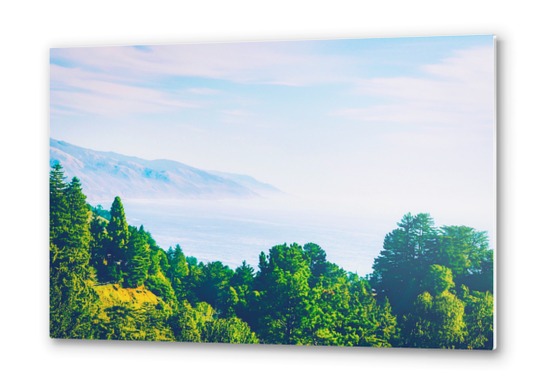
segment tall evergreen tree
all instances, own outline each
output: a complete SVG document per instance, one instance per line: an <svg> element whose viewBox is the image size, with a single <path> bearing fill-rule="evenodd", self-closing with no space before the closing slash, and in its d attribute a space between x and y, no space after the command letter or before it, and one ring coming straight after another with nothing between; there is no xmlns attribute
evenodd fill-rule
<svg viewBox="0 0 542 384"><path fill-rule="evenodd" d="M409 213L398 224L399 228L386 235L380 256L375 259L373 266L373 272L370 283L375 290L380 301L388 298L395 313L401 316L422 291L421 281L426 274L429 267L433 262L437 248L438 234L431 218L428 214L419 214L414 216Z"/></svg>
<svg viewBox="0 0 542 384"><path fill-rule="evenodd" d="M126 266L125 270L126 286L134 288L143 285L147 279L150 263L150 250L148 245L145 241L145 238L135 229L131 232L130 239L126 251Z"/></svg>
<svg viewBox="0 0 542 384"><path fill-rule="evenodd" d="M67 187L63 183L63 173L60 164L55 164L50 175L50 196L51 200L50 211L50 332L51 338L89 338L93 335L92 321L95 311L96 295L92 288L94 276L89 266L89 246L90 236L88 228L88 212L84 196L79 182L75 177Z"/></svg>
<svg viewBox="0 0 542 384"><path fill-rule="evenodd" d="M54 163L50 172L49 188L50 214L50 241L54 243L58 248L62 248L64 245L62 241L64 233L68 230L69 220L67 201L65 196L67 186L64 181L66 178L62 167L60 163Z"/></svg>
<svg viewBox="0 0 542 384"><path fill-rule="evenodd" d="M90 259L90 263L93 268L95 268L98 281L103 282L109 282L109 276L107 268L107 260L106 262L109 240L106 229L107 223L101 218L94 216L90 223L90 232L91 238L89 246Z"/></svg>
<svg viewBox="0 0 542 384"><path fill-rule="evenodd" d="M191 295L189 295L187 287L188 285L186 279L189 273L188 265L184 254L178 243L173 251L172 247L168 252L169 266L167 274L171 282L172 287L175 292L178 301L188 300Z"/></svg>
<svg viewBox="0 0 542 384"><path fill-rule="evenodd" d="M89 229L89 223L90 215L86 201L86 197L83 193L80 181L75 176L67 187L66 190L67 211L70 224L65 241L67 246L72 247L76 247L88 252L91 237Z"/></svg>
<svg viewBox="0 0 542 384"><path fill-rule="evenodd" d="M107 232L109 237L108 256L107 260L108 272L112 281L118 282L122 282L124 273L123 270L126 264L126 251L130 234L121 199L117 196L115 198L110 211L111 219L107 226Z"/></svg>
<svg viewBox="0 0 542 384"><path fill-rule="evenodd" d="M477 231L473 228L462 226L443 226L440 230L442 239L439 251L439 256L438 263L451 269L458 286L465 285L474 290L484 292L486 291L493 292L493 251L489 249L489 244L486 232Z"/></svg>
<svg viewBox="0 0 542 384"><path fill-rule="evenodd" d="M315 286L316 282L321 276L325 274L328 264L326 258L327 256L325 251L321 247L313 243L305 244L303 248L310 262L311 277L310 282L311 287Z"/></svg>
<svg viewBox="0 0 542 384"><path fill-rule="evenodd" d="M65 247L61 252L55 245L51 244L50 251L50 338L92 338L94 333L93 322L97 310L96 305L97 296L92 287L93 283L93 276L88 267L88 255L76 248Z"/></svg>
<svg viewBox="0 0 542 384"><path fill-rule="evenodd" d="M251 318L254 313L251 303L251 298L253 298L254 274L254 268L247 264L244 260L242 265L236 268L233 276L230 281L231 287L234 289L238 299L235 309L236 315L247 322L254 323L254 319Z"/></svg>
<svg viewBox="0 0 542 384"><path fill-rule="evenodd" d="M301 247L295 243L290 246L285 245L275 246L269 251L269 255L260 258L260 267L263 268L258 275L255 282L262 297L257 329L265 343L284 344L307 344L305 340L311 306L309 282L310 273L309 262Z"/></svg>
<svg viewBox="0 0 542 384"><path fill-rule="evenodd" d="M235 273L230 268L219 261L214 261L201 266L201 276L196 291L199 300L210 304L213 308L218 309L218 302L219 294L221 291L224 295L228 295L232 294L229 290L230 280ZM222 302L225 303L226 299ZM237 296L236 293L233 295Z"/></svg>

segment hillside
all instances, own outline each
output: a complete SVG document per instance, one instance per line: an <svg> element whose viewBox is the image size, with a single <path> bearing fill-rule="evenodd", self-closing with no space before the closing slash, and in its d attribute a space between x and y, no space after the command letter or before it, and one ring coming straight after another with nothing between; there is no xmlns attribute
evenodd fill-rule
<svg viewBox="0 0 542 384"><path fill-rule="evenodd" d="M238 184L251 190L263 196L270 196L275 195L284 194L284 192L273 186L269 184L260 182L252 177L247 175L243 175L223 172L215 171L206 171L209 173L226 179L231 180Z"/></svg>
<svg viewBox="0 0 542 384"><path fill-rule="evenodd" d="M61 141L50 139L50 166L59 161L63 167L68 178L76 176L80 179L89 201L110 201L116 196L123 198L156 199L236 199L259 198L267 192L276 193L281 192L268 184L262 183L249 176L204 171L172 160L146 160L135 157L126 156L112 152L102 152L80 147Z"/></svg>
<svg viewBox="0 0 542 384"><path fill-rule="evenodd" d="M116 305L124 305L131 304L140 307L146 303L154 305L158 304L159 300L157 296L144 287L132 288L123 288L118 285L120 284L111 284L107 285L94 286L94 289L98 295L101 303L105 307L110 307Z"/></svg>

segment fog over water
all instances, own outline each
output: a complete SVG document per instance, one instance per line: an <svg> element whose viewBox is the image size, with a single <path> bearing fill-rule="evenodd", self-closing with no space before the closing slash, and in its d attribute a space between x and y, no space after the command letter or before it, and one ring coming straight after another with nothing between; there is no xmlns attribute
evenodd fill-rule
<svg viewBox="0 0 542 384"><path fill-rule="evenodd" d="M378 209L343 201L331 201L288 196L274 199L228 200L136 200L124 199L123 204L129 225L142 226L151 233L158 245L167 250L171 246L180 245L186 256L195 256L200 262L219 261L235 269L244 259L257 270L259 253L266 252L275 245L297 243L301 245L311 242L318 244L326 251L328 260L351 272L356 272L362 276L371 273L374 258L378 256L386 234L397 228L397 223L407 211L400 211L392 207ZM436 219L436 225L468 225L480 230L489 230L464 222L444 222ZM94 205L100 204L108 210L111 202L90 202Z"/></svg>
<svg viewBox="0 0 542 384"><path fill-rule="evenodd" d="M183 200L171 201L127 200L123 203L129 225L143 225L161 247L166 249L179 243L186 256L195 256L200 262L220 261L234 268L238 266L245 260L257 270L259 253L263 252L267 253L272 246L285 243L297 243L301 245L311 242L318 244L326 251L329 260L347 270L363 275L370 273L374 257L378 255L386 230L373 228L369 223L358 217L322 209L316 210L307 204L302 205L297 198L274 200L263 199L247 200L223 200L219 201L199 200Z"/></svg>
<svg viewBox="0 0 542 384"><path fill-rule="evenodd" d="M405 214L430 213L437 226L462 225L488 232L491 248L495 237L495 44L493 35L414 38L289 41L240 43L60 48L50 51L50 135L59 142L56 149L67 149L66 142L82 148L58 158L80 178L89 199L107 199L99 204L108 210L116 194L122 197L129 224L145 226L162 248L178 245L201 261L219 260L234 267L245 260L257 269L258 255L278 244L315 242L327 252L328 260L361 275L370 273L374 258L379 255L386 234L394 230ZM250 177L286 193L287 197L261 199L231 183L223 183L203 170L236 175L230 181ZM167 201L163 198L195 198L191 200ZM129 196L155 200L127 200ZM239 198L235 200L201 200L206 199ZM260 196L259 190L246 187Z"/></svg>

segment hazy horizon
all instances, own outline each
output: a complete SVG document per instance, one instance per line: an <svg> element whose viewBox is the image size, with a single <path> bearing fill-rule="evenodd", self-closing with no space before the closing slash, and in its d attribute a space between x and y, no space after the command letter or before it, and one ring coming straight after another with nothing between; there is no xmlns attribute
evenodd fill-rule
<svg viewBox="0 0 542 384"><path fill-rule="evenodd" d="M51 49L51 137L85 148L147 159L170 159L199 169L247 175L307 201L317 208L397 222L406 213L430 212L438 225L467 225L490 233L493 239L495 201L494 190L494 61L493 36L459 36L382 39L335 40L69 48Z"/></svg>

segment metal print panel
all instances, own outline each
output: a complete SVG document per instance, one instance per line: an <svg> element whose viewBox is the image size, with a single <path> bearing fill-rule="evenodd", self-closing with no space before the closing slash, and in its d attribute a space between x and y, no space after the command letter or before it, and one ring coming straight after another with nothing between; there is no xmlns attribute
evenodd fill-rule
<svg viewBox="0 0 542 384"><path fill-rule="evenodd" d="M50 50L50 337L58 339L87 339L342 346L472 349L494 349L495 164L494 159L494 36L439 37L62 48Z"/></svg>

